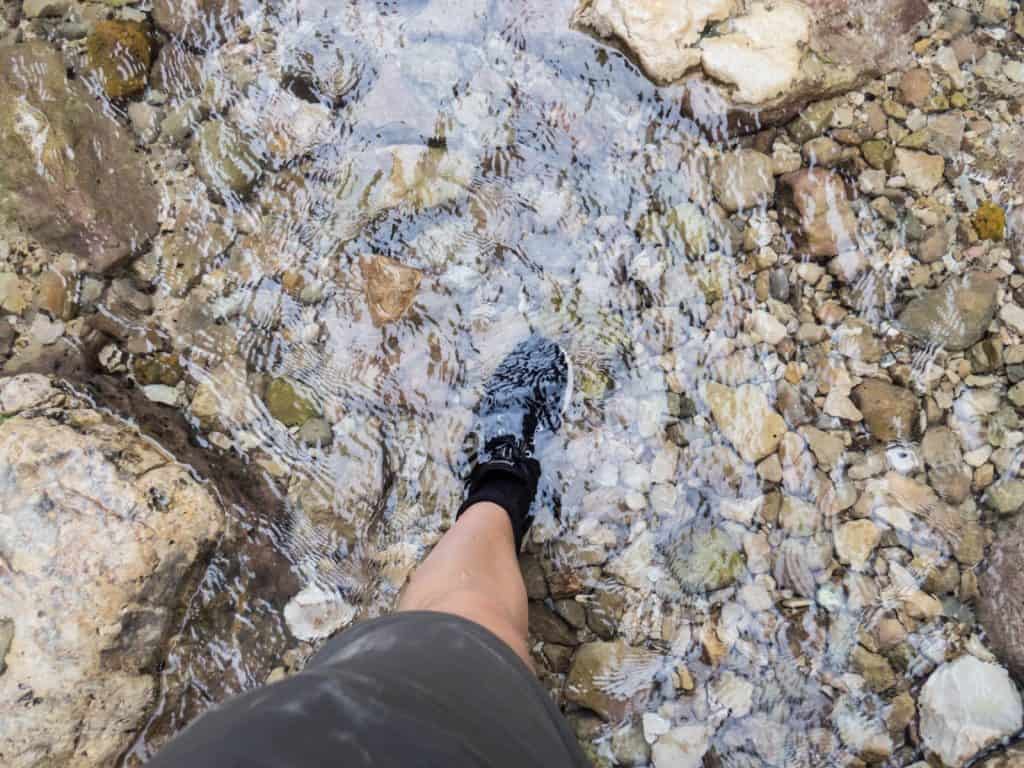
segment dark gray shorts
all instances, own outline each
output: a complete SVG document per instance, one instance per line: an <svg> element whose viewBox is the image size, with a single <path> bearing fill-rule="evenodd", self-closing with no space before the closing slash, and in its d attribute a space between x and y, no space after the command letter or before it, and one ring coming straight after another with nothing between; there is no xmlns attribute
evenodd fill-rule
<svg viewBox="0 0 1024 768"><path fill-rule="evenodd" d="M589 766L569 726L533 674L511 649L483 627L452 615L432 612L407 612L357 624L328 643L298 675L240 696L209 712L184 731L147 765L155 767L222 768L242 767L305 768L335 766L414 767L418 766L563 767Z"/></svg>

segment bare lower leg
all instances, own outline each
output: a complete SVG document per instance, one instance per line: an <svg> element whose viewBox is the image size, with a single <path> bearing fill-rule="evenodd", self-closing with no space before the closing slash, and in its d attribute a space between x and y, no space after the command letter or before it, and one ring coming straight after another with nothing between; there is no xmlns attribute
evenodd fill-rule
<svg viewBox="0 0 1024 768"><path fill-rule="evenodd" d="M507 644L530 666L527 644L527 596L515 549L512 527L505 509L493 503L481 502L467 509L436 546L429 556L413 573L400 599L398 611L429 610L454 614L484 626Z"/></svg>

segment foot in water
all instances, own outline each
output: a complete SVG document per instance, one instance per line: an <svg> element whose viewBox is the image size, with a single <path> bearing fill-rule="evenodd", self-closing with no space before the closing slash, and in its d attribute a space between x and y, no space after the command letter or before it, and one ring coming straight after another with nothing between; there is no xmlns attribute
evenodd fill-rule
<svg viewBox="0 0 1024 768"><path fill-rule="evenodd" d="M517 552L533 521L530 509L535 496L541 471L539 462L533 457L535 438L539 430L558 431L572 394L572 367L567 355L558 344L536 334L521 342L501 363L486 384L483 395L476 409L476 417L473 429L479 440L480 451L467 482L467 497L458 514L462 513L474 504L487 501L497 504L508 512L515 537Z"/></svg>

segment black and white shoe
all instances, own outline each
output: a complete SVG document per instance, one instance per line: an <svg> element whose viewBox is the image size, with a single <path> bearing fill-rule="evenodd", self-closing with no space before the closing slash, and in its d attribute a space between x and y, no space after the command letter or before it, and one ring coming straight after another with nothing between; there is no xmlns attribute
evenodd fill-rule
<svg viewBox="0 0 1024 768"><path fill-rule="evenodd" d="M458 515L474 504L484 501L496 503L509 513L516 539L517 551L532 522L530 511L540 476L540 465L534 457L535 439L539 431L558 431L572 395L573 374L571 363L563 349L556 343L536 334L522 342L501 362L485 386L483 395L477 407L473 430L477 438L478 454L467 482L467 498Z"/></svg>

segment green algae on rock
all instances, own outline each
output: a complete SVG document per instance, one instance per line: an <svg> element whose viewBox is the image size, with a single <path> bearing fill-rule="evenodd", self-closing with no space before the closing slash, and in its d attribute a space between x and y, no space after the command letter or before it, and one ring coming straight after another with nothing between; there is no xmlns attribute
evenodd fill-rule
<svg viewBox="0 0 1024 768"><path fill-rule="evenodd" d="M1004 240L1006 224L1006 216L1003 208L990 201L981 204L975 212L972 221L975 229L982 240L999 241Z"/></svg>
<svg viewBox="0 0 1024 768"><path fill-rule="evenodd" d="M712 592L733 584L745 569L745 562L740 548L725 531L716 528L693 532L689 530L681 531L665 548L665 556L669 569L685 592Z"/></svg>
<svg viewBox="0 0 1024 768"><path fill-rule="evenodd" d="M286 426L291 427L302 426L310 419L320 415L320 410L316 404L312 394L301 384L287 377L274 378L268 386L265 394L264 400L271 415Z"/></svg>

